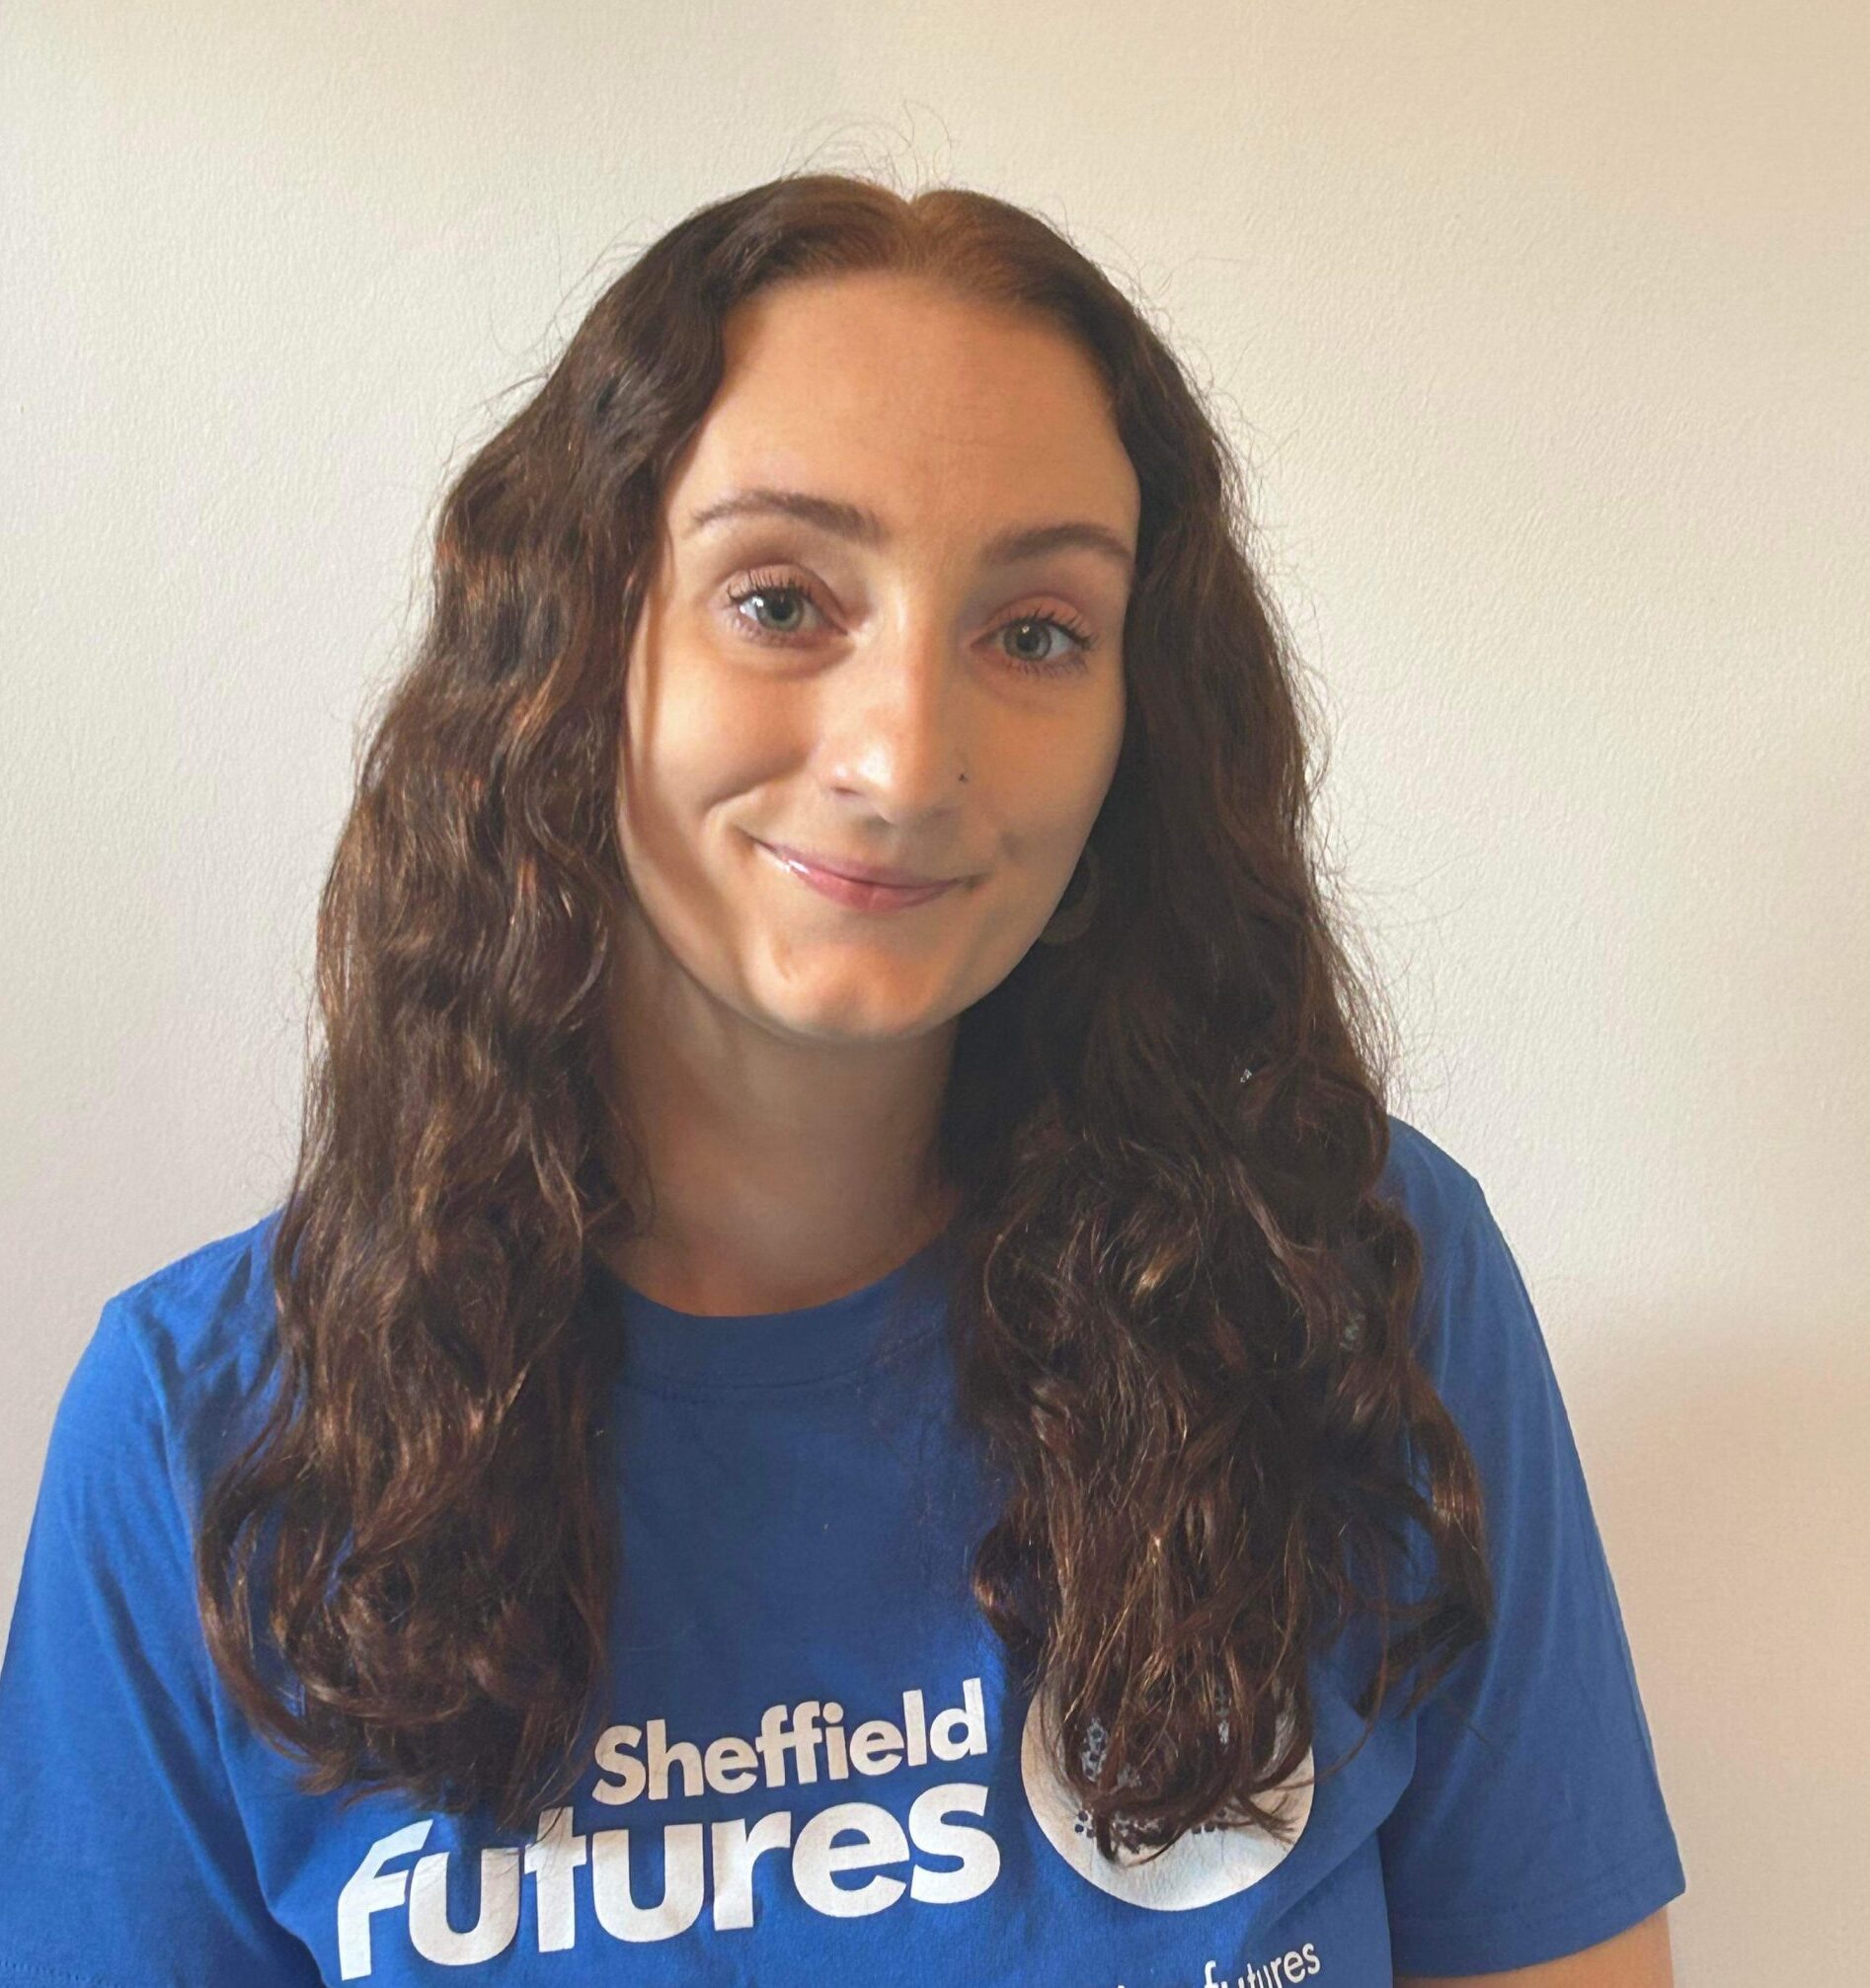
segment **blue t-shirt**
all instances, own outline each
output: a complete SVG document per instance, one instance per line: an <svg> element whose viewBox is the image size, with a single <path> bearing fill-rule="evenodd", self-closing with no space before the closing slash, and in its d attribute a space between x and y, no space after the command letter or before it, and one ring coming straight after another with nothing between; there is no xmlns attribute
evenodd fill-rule
<svg viewBox="0 0 1870 1988"><path fill-rule="evenodd" d="M203 1483L263 1396L273 1303L265 1256L278 1215L195 1251L111 1300L64 1392L44 1469L0 1685L0 1981L96 1988L324 1983L824 1984L905 1980L1049 1988L1391 1988L1393 1973L1481 1973L1538 1962L1611 1938L1685 1889L1621 1619L1563 1403L1521 1277L1475 1179L1423 1135L1394 1118L1386 1187L1421 1229L1427 1260L1416 1327L1428 1369L1475 1452L1486 1495L1499 1622L1412 1716L1395 1700L1343 1773L1308 1783L1361 1736L1349 1638L1313 1665L1316 1736L1286 1799L1302 1825L1289 1846L1238 1828L1197 1831L1153 1863L1103 1865L966 1584L972 1540L990 1516L985 1479L955 1416L934 1243L867 1289L799 1312L733 1318L684 1316L594 1271L626 1336L610 1416L624 1550L613 1620L614 1687L573 1792L523 1834L464 1836L458 1820L378 1791L350 1808L297 1790L292 1765L245 1727L208 1663L193 1600L189 1542Z"/></svg>

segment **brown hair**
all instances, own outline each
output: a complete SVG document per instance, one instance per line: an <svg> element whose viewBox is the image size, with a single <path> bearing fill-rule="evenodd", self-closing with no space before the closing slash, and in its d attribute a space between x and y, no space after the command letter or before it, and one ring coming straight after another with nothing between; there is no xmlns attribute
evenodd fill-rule
<svg viewBox="0 0 1870 1988"><path fill-rule="evenodd" d="M951 1318L962 1399L1008 1490L974 1558L974 1596L1026 1682L1060 1709L1061 1763L1102 1846L1165 1843L1215 1818L1283 1826L1256 1798L1294 1772L1313 1738L1306 1660L1360 1614L1384 1630L1363 1715L1416 1668L1415 1706L1492 1616L1477 1479L1469 1452L1408 1344L1422 1252L1406 1215L1374 1191L1389 1149L1381 1018L1333 929L1314 844L1307 718L1288 639L1252 562L1238 469L1176 358L1122 290L1046 221L984 194L802 172L702 207L660 238L598 298L532 398L471 456L440 507L428 624L372 734L318 913L317 989L326 1041L309 1078L301 1149L272 1248L279 1384L261 1427L210 1487L196 1541L200 1603L211 1653L246 1714L305 1766L308 1792L401 1787L418 1802L521 1828L578 1774L578 1744L606 1667L606 1609L620 1544L592 1441L619 1335L585 1301L590 1245L639 1220L613 1170L602 1005L624 874L614 828L621 677L668 467L704 418L721 378L725 314L775 280L879 269L917 274L965 298L1043 315L1095 359L1142 492L1136 577L1123 638L1128 705L1123 755L1092 835L1102 884L1089 929L1072 944L1037 946L960 1020L941 1153L961 1202ZM1438 1584L1413 1604L1391 1594L1384 1556L1414 1526L1431 1547Z"/></svg>

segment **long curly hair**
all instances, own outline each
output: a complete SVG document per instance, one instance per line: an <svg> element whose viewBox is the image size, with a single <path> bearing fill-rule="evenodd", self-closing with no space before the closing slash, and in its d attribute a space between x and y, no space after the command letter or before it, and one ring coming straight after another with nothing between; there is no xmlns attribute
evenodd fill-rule
<svg viewBox="0 0 1870 1988"><path fill-rule="evenodd" d="M1422 1249L1406 1214L1374 1190L1388 1154L1388 1026L1338 932L1314 831L1314 725L1287 633L1254 564L1240 472L1186 373L1135 303L1043 218L971 189L896 190L838 173L793 173L694 211L656 241L600 295L529 400L476 451L442 498L423 636L373 725L318 911L316 991L325 1041L310 1070L299 1154L271 1248L277 1385L259 1428L207 1488L195 1562L205 1637L233 1699L319 1794L397 1787L419 1803L519 1829L571 1785L606 1664L607 1608L622 1543L596 1450L620 1330L588 1302L593 1247L641 1232L605 1052L604 994L628 883L616 834L620 672L640 611L666 475L722 381L725 315L774 281L881 270L918 274L959 297L1038 314L1077 341L1098 366L1142 494L1136 573L1123 637L1128 717L1118 769L1091 834L1101 883L1089 927L1074 943L1037 946L960 1020L939 1144L958 1201L950 1318L960 1401L1007 1492L973 1556L973 1594L1022 1681L1057 1708L1060 1764L1107 1857L1219 1821L1287 1830L1281 1804L1258 1799L1299 1768L1314 1735L1306 1661L1358 1619L1381 1632L1359 1711L1370 1724L1410 1672L1416 1706L1493 1617L1473 1458L1409 1344ZM1388 1569L1413 1533L1435 1582L1406 1600Z"/></svg>

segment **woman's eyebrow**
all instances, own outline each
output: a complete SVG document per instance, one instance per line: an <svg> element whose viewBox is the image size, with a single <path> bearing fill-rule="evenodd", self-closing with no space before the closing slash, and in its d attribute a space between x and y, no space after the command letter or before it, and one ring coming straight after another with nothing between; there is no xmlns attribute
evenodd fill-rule
<svg viewBox="0 0 1870 1988"><path fill-rule="evenodd" d="M727 519L753 515L775 514L793 517L828 532L874 549L888 545L890 536L879 516L864 507L805 492L761 486L737 491L691 512L686 528L690 536ZM986 544L982 553L988 564L1011 564L1061 548L1090 550L1117 562L1128 576L1133 572L1134 556L1120 534L1093 520L1071 519L1003 531Z"/></svg>

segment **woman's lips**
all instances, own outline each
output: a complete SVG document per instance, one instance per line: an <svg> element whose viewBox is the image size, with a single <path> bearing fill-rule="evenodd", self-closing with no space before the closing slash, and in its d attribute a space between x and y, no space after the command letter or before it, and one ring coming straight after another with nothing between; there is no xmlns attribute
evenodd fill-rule
<svg viewBox="0 0 1870 1988"><path fill-rule="evenodd" d="M817 864L791 849L762 842L758 844L777 864L821 895L850 909L873 912L898 910L925 903L951 890L960 879L951 879L913 887L860 880Z"/></svg>

